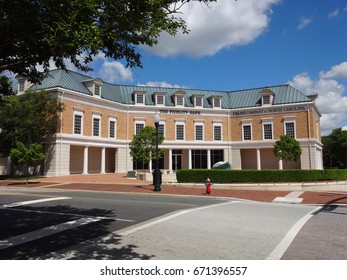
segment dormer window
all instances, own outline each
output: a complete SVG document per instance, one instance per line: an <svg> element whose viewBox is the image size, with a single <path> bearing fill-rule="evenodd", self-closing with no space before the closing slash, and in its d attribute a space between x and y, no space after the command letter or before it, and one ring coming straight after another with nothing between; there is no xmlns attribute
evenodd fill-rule
<svg viewBox="0 0 347 280"><path fill-rule="evenodd" d="M154 96L155 105L160 106L164 106L165 104L165 93L158 92L153 94Z"/></svg>
<svg viewBox="0 0 347 280"><path fill-rule="evenodd" d="M181 91L179 91L174 94L175 104L176 107L183 107L185 106L184 102L185 92Z"/></svg>
<svg viewBox="0 0 347 280"><path fill-rule="evenodd" d="M268 95L264 96L263 96L262 100L262 104L265 105L270 105L270 96Z"/></svg>
<svg viewBox="0 0 347 280"><path fill-rule="evenodd" d="M94 79L85 81L82 83L86 86L93 96L100 98L101 98L101 94L102 88L103 83L101 79L97 78Z"/></svg>
<svg viewBox="0 0 347 280"><path fill-rule="evenodd" d="M221 98L223 97L219 96L212 96L209 98L213 108L221 108Z"/></svg>
<svg viewBox="0 0 347 280"><path fill-rule="evenodd" d="M193 95L192 97L193 99L194 107L202 108L203 106L203 96L201 95Z"/></svg>
<svg viewBox="0 0 347 280"><path fill-rule="evenodd" d="M100 96L101 94L101 86L97 84L95 84L94 87L94 95Z"/></svg>
<svg viewBox="0 0 347 280"><path fill-rule="evenodd" d="M272 105L273 101L274 94L271 90L267 89L265 89L261 91L261 102L262 106L268 106Z"/></svg>
<svg viewBox="0 0 347 280"><path fill-rule="evenodd" d="M133 95L134 93L134 97L135 105L145 105L145 92L134 92Z"/></svg>
<svg viewBox="0 0 347 280"><path fill-rule="evenodd" d="M16 77L18 81L18 89L17 87L18 94L21 94L25 92L25 90L27 90L31 85L31 84L26 78L19 76Z"/></svg>
<svg viewBox="0 0 347 280"><path fill-rule="evenodd" d="M20 82L19 80L18 88L18 92L23 92L25 89L25 80L21 80Z"/></svg>

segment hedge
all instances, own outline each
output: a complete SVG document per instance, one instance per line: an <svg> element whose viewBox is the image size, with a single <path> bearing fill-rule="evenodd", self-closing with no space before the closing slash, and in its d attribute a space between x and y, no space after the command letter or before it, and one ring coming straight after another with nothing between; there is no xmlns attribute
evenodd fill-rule
<svg viewBox="0 0 347 280"><path fill-rule="evenodd" d="M336 180L347 180L347 169L338 169L316 170L231 170L209 169L183 169L177 171L176 175L178 183L204 183L208 177L212 183L255 183L290 182L310 182Z"/></svg>

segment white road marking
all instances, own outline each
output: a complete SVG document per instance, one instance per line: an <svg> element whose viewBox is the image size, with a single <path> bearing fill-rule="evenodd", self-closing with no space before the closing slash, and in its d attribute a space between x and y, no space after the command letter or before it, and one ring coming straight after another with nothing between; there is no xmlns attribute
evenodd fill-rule
<svg viewBox="0 0 347 280"><path fill-rule="evenodd" d="M10 211L10 210L14 211L34 213L44 214L48 214L64 216L84 217L91 217L90 215L86 215L70 213L59 212L45 211L40 210L22 209L17 209L19 208L14 209L10 209L6 208L6 210ZM93 216L93 217L102 219L106 219L118 221L129 222L135 222L134 220L124 219L120 218L108 217L107 216L103 217ZM0 206L0 210L2 207L3 206Z"/></svg>
<svg viewBox="0 0 347 280"><path fill-rule="evenodd" d="M117 231L115 233L121 236L126 236L138 231L149 227L169 220L188 213L200 210L202 210L210 208L217 207L225 205L232 204L240 202L241 201L231 201L233 202L228 202L224 203L216 204L194 208L189 209L185 210L180 210L171 214L162 216L162 217L152 219L152 220L136 225L133 227L128 228Z"/></svg>
<svg viewBox="0 0 347 280"><path fill-rule="evenodd" d="M39 203L44 202L53 201L58 200L71 199L71 197L55 197L53 198L49 198L33 200L20 202L17 202L9 204L2 205L3 208L9 208L21 206L26 205Z"/></svg>
<svg viewBox="0 0 347 280"><path fill-rule="evenodd" d="M287 233L281 241L270 254L266 259L269 260L279 260L283 255L290 245L298 233L305 224L313 215L316 212L323 208L323 206L320 206L311 211L304 216L294 224L294 225Z"/></svg>
<svg viewBox="0 0 347 280"><path fill-rule="evenodd" d="M0 240L0 250L3 249L18 245L51 235L64 231L71 229L91 223L96 222L103 219L99 217L89 217L87 218L83 218L76 220L70 221L60 224L51 226L41 229L24 234L19 235L8 239Z"/></svg>

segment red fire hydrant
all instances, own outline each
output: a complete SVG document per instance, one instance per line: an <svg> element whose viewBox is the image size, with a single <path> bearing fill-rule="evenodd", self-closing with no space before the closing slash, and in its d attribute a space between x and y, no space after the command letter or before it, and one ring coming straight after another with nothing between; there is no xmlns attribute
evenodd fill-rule
<svg viewBox="0 0 347 280"><path fill-rule="evenodd" d="M209 178L207 178L206 181L205 185L206 187L206 194L209 195L210 195L211 191L211 182Z"/></svg>

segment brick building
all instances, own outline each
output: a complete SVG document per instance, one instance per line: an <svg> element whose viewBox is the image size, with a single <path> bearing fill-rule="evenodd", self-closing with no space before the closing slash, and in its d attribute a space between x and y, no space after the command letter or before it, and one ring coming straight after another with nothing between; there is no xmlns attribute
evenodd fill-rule
<svg viewBox="0 0 347 280"><path fill-rule="evenodd" d="M159 130L165 135L165 140L161 147L165 149L164 157L160 162L160 168L170 173L182 168L211 168L217 161L228 161L234 169L322 169L322 147L320 135L320 114L315 104L316 95L309 96L305 95L289 85L271 86L253 89L233 91L222 91L115 85L106 83L99 79L70 71L54 70L40 84L32 87L39 89L44 89L53 93L65 103L65 109L61 114L61 126L55 138L49 146L47 159L45 165L46 176L58 176L79 173L110 173L144 169L148 167L139 162L133 162L129 154L129 143L137 132L145 126L154 126L153 117L157 112L161 117ZM273 144L284 134L288 134L297 139L303 151L299 162L280 162L273 154ZM25 79L19 79L19 92L30 86Z"/></svg>

